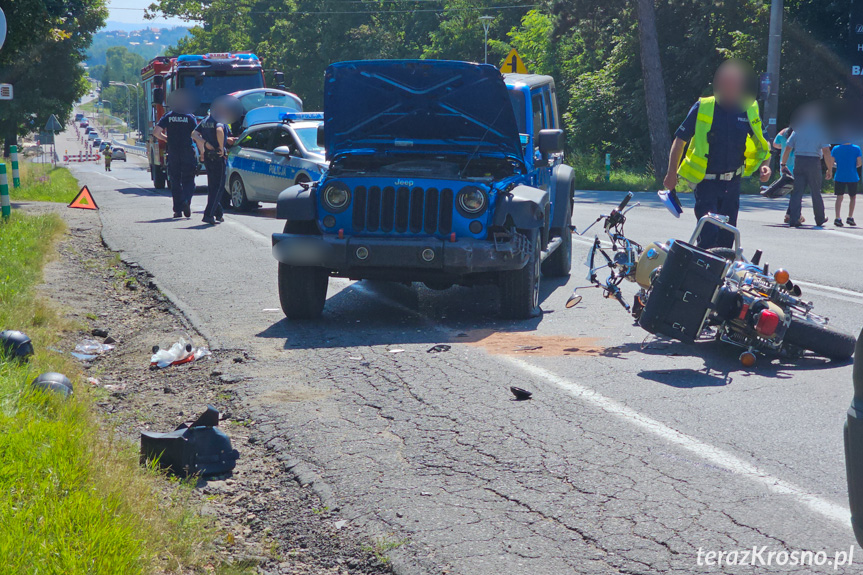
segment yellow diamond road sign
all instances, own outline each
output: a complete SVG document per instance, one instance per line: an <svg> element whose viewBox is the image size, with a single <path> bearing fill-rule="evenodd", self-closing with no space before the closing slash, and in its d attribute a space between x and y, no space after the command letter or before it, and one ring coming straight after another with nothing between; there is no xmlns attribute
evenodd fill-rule
<svg viewBox="0 0 863 575"><path fill-rule="evenodd" d="M527 74L528 72L526 67L523 61L519 55L516 49L512 49L505 59L501 67L501 71L504 73L514 73Z"/></svg>

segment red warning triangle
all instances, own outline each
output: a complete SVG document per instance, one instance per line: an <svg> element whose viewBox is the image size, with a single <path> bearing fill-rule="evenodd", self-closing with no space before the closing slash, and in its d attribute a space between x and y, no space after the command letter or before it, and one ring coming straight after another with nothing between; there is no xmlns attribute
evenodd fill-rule
<svg viewBox="0 0 863 575"><path fill-rule="evenodd" d="M79 193L75 198L68 206L70 208L74 208L94 210L98 210L98 207L86 184L81 189Z"/></svg>

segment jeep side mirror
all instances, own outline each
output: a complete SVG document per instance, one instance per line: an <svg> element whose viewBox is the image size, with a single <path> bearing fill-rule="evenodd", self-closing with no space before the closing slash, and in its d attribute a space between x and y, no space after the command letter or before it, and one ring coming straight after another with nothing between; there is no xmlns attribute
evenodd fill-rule
<svg viewBox="0 0 863 575"><path fill-rule="evenodd" d="M273 151L273 153L279 156L287 157L291 157L291 147L283 145L276 147Z"/></svg>
<svg viewBox="0 0 863 575"><path fill-rule="evenodd" d="M318 126L317 133L317 145L322 148L325 147L325 137L324 124L322 123Z"/></svg>
<svg viewBox="0 0 863 575"><path fill-rule="evenodd" d="M543 156L562 153L564 149L564 132L560 129L542 129L537 136L537 148Z"/></svg>

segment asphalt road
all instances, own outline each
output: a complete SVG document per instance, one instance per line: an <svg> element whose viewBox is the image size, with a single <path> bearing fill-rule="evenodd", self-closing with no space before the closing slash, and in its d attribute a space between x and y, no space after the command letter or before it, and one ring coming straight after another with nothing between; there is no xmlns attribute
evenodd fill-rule
<svg viewBox="0 0 863 575"><path fill-rule="evenodd" d="M247 350L255 360L241 365L246 380L238 388L258 418L262 442L301 461L330 487L345 519L390 546L394 564L401 573L503 574L634 573L853 573L858 568L834 564L835 553L853 549L855 563L863 563L863 550L856 547L848 518L841 426L851 397L851 366L809 357L791 363L760 358L756 370L742 369L735 350L715 343L683 344L653 341L617 304L590 290L578 309L563 308L572 287L583 284L588 238L576 239L571 280L543 282L543 317L518 323L497 319L495 290L455 288L438 293L422 287L332 280L323 319L310 322L286 322L278 308L275 262L270 253L270 234L281 229L271 206L250 214L227 213L225 223L211 228L200 221L206 197L195 196L192 219L172 220L169 195L152 191L144 164L132 156L107 175L97 163L69 165L99 202L106 244L147 269L217 348ZM857 334L863 324L863 274L858 270L863 229L791 230L780 226L785 204L746 197L740 223L747 255L761 247L772 267L785 266L835 327ZM642 242L689 237L695 222L688 197L684 217L674 220L649 194L642 194L626 225L630 236ZM622 193L579 193L573 221L581 229L621 200ZM761 550L746 566L704 565L705 553L753 549ZM821 566L779 565L791 552L826 552L829 563ZM507 388L514 384L534 392L532 401L514 402ZM429 347L448 342L451 351L429 354Z"/></svg>

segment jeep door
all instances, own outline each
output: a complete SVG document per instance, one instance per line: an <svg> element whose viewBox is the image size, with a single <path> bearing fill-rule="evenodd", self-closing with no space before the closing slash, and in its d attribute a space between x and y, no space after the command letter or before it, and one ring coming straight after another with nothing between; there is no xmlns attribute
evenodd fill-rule
<svg viewBox="0 0 863 575"><path fill-rule="evenodd" d="M535 168L533 178L533 185L544 190L548 190L551 173L550 161L545 161L539 151L537 144L539 134L541 130L555 127L554 121L551 117L551 108L547 98L548 91L546 86L531 90L532 126L533 130L532 139L533 143L532 158Z"/></svg>

